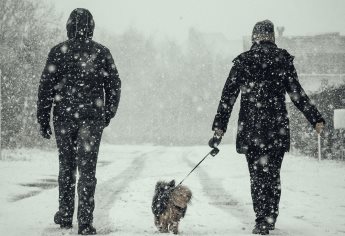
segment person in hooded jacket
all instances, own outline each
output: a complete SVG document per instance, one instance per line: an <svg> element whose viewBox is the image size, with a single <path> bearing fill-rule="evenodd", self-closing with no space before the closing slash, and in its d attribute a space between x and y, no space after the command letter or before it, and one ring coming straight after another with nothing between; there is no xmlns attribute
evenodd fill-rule
<svg viewBox="0 0 345 236"><path fill-rule="evenodd" d="M50 113L53 106L53 123L59 155L59 174L58 178L59 188L59 209L54 218L55 223L59 224L61 228L71 228L74 211L74 205L77 167L79 172L77 192L78 192L78 234L96 234L96 230L93 226L94 196L97 181L95 176L98 152L103 129L109 125L111 119L115 116L120 99L121 83L116 66L109 50L104 46L92 40L95 23L91 14L88 10L79 8L72 11L66 25L68 40L61 43L52 48L48 56L47 62L42 74L38 91L37 116L41 134L45 138L49 139L52 134L50 123Z"/></svg>
<svg viewBox="0 0 345 236"><path fill-rule="evenodd" d="M319 134L325 122L321 115L304 91L299 83L297 74L293 62L294 57L285 50L277 47L275 43L274 27L272 21L266 20L255 24L252 35L252 46L249 51L244 52L233 60L234 64L230 72L224 87L212 128L215 132L208 144L212 147L219 145L222 137L226 131L231 112L237 97L241 91L241 98L236 145L237 152L246 156L250 175L253 206L256 216L256 223L252 233L264 235L269 234L269 230L274 230L279 211L279 204L281 193L280 170L285 152L289 152L290 141L289 120L285 102L285 94L288 93L295 106L302 112Z"/></svg>

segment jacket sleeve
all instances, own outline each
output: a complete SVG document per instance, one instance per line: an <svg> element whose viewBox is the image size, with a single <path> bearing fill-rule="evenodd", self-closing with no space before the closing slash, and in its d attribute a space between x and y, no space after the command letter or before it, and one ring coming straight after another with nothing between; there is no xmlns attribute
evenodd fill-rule
<svg viewBox="0 0 345 236"><path fill-rule="evenodd" d="M38 92L37 109L37 115L38 123L43 126L44 125L48 125L50 121L50 114L54 98L54 88L56 80L56 78L57 66L55 62L55 57L52 49L48 55L47 61L41 76Z"/></svg>
<svg viewBox="0 0 345 236"><path fill-rule="evenodd" d="M105 109L106 119L110 119L114 117L117 111L120 99L121 91L121 81L115 64L111 54L109 50L106 50L106 66L107 74L104 79L105 103Z"/></svg>
<svg viewBox="0 0 345 236"><path fill-rule="evenodd" d="M315 127L316 123L322 122L325 123L325 121L322 117L322 116L315 106L311 101L301 86L299 82L297 73L295 68L293 64L293 58L291 58L288 64L288 67L285 79L284 80L286 90L295 106L301 111L309 122Z"/></svg>
<svg viewBox="0 0 345 236"><path fill-rule="evenodd" d="M224 132L226 132L230 116L235 102L238 96L240 89L239 83L238 82L241 71L239 67L235 64L231 69L228 77L222 92L221 98L214 121L212 126L212 130L221 130Z"/></svg>

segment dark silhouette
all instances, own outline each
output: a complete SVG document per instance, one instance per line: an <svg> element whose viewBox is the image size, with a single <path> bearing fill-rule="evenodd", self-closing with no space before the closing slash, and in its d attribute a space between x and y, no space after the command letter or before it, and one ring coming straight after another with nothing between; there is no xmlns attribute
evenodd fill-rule
<svg viewBox="0 0 345 236"><path fill-rule="evenodd" d="M212 147L218 145L227 129L228 122L232 109L237 97L241 91L241 99L236 146L237 152L246 155L250 174L253 205L256 216L256 225L252 233L259 234L268 234L270 229L274 229L279 210L280 190L280 170L285 151L289 151L290 141L289 119L286 108L285 94L288 93L292 101L319 133L325 121L310 100L300 85L293 62L294 57L289 54L286 50L278 48L275 43L274 27L272 22L266 20L255 24L253 31L252 40L253 44L250 50L241 54L233 60L233 65L223 90L217 113L215 117L212 129L216 132L208 144Z"/></svg>
<svg viewBox="0 0 345 236"><path fill-rule="evenodd" d="M50 113L53 105L53 118L54 128L59 154L59 209L53 220L63 228L68 228L72 227L74 208L76 177L77 167L80 175L78 182L78 214L79 234L97 234L93 225L94 196L97 181L95 176L98 152L102 134L103 128L107 126L116 113L120 99L121 83L117 70L110 52L106 47L92 40L93 32L95 25L92 15L88 10L79 8L72 11L66 26L67 30L68 40L61 43L51 49L41 79L38 93L37 112L38 123L41 127L41 136L49 139L52 133L50 126Z"/></svg>

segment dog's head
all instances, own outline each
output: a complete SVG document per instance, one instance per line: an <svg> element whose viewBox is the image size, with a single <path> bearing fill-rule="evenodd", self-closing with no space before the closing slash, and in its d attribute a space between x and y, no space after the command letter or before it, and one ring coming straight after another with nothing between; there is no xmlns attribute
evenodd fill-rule
<svg viewBox="0 0 345 236"><path fill-rule="evenodd" d="M173 180L169 182L161 181L160 181L156 183L155 192L157 193L161 193L171 191L175 186L175 180Z"/></svg>

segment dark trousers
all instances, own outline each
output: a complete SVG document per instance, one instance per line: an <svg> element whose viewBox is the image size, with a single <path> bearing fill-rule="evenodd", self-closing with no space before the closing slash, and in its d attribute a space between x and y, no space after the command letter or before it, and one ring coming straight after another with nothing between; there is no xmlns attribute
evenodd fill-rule
<svg viewBox="0 0 345 236"><path fill-rule="evenodd" d="M68 222L72 222L74 210L74 206L76 179L76 173L78 168L79 175L77 192L78 190L78 224L91 224L93 220L94 200L94 195L97 181L95 176L98 152L104 125L102 121L83 120L85 121L72 121L64 122L54 121L54 127L58 150L59 152L59 175L58 179L59 187L59 210L62 216L62 221Z"/></svg>
<svg viewBox="0 0 345 236"><path fill-rule="evenodd" d="M279 203L281 195L281 190L280 171L285 151L277 151L265 152L253 150L249 150L246 156L250 175L251 189L251 193L253 204L254 211L256 215L256 222L259 223L265 221L269 223L274 224L276 220L279 213Z"/></svg>

